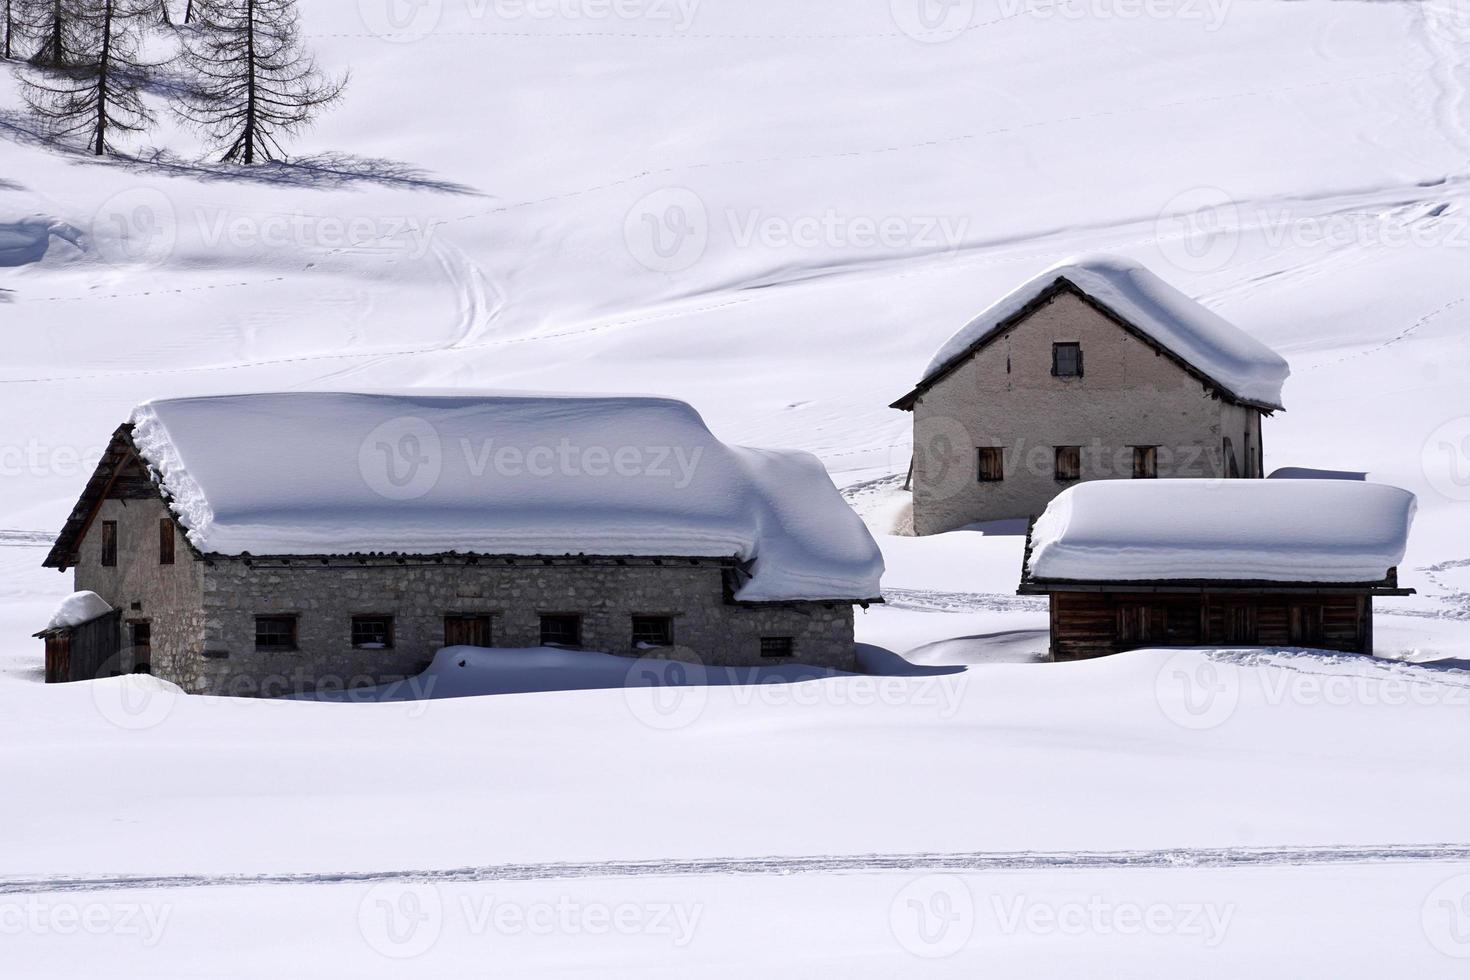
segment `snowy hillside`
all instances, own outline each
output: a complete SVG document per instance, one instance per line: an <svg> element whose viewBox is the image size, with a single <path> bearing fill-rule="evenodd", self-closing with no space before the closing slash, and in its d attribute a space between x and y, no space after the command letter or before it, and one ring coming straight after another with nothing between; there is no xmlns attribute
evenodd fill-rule
<svg viewBox="0 0 1470 980"><path fill-rule="evenodd" d="M345 98L297 143L298 166L245 170L204 163L197 136L166 120L127 162L63 154L30 137L12 70L0 62L0 739L0 972L8 976L374 976L407 969L416 975L721 976L1095 975L1190 976L1460 976L1470 950L1470 779L1456 749L1470 737L1463 658L1470 660L1470 281L1470 10L1462 0L1128 2L1099 0L631 0L625 3L303 2L304 37L326 70L353 72ZM707 688L659 707L619 688L357 706L188 698L143 679L43 688L36 639L72 582L39 566L111 433L141 401L239 391L457 388L652 393L689 401L722 443L813 452L880 538L887 605L858 616L873 675ZM1378 653L1407 663L1223 651L1181 662L1154 650L1083 664L1034 664L1046 646L1045 601L1015 595L1023 548L1017 535L896 537L911 418L886 406L913 386L948 338L1010 289L1066 256L1100 251L1131 258L1286 358L1292 372L1264 435L1266 466L1353 471L1417 494L1419 508L1399 579L1421 595L1378 603ZM559 904L637 919L625 932L554 919ZM495 927L497 907L554 913L552 929ZM57 910L102 910L107 928L63 932ZM383 935L378 902L434 930ZM1159 930L1118 923L1160 908ZM1218 848L1241 848L1243 868L1209 857ZM602 862L656 862L624 873Z"/></svg>

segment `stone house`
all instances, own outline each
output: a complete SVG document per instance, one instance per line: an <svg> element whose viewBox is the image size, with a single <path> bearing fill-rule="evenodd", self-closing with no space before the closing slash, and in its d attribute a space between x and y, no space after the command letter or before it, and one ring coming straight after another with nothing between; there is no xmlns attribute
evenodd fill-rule
<svg viewBox="0 0 1470 980"><path fill-rule="evenodd" d="M913 523L915 534L939 533L976 522L1035 517L1061 491L1082 480L1147 478L1254 478L1264 476L1262 418L1282 409L1281 389L1290 369L1277 354L1138 265L1107 255L1066 261L1041 273L976 317L945 344L929 364L919 384L891 406L913 412Z"/></svg>
<svg viewBox="0 0 1470 980"><path fill-rule="evenodd" d="M815 459L805 454L742 449L718 443L689 405L666 399L483 395L291 393L208 397L146 403L117 431L44 564L75 573L75 589L95 592L120 614L120 633L106 673L147 670L197 694L271 695L395 679L421 672L444 645L523 648L549 645L740 666L793 662L852 669L854 606L878 601L882 562L875 543Z"/></svg>

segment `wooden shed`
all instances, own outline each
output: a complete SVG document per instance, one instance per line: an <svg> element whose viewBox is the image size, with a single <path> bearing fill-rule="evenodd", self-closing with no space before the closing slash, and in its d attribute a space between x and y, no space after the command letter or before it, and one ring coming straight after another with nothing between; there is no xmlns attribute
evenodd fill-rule
<svg viewBox="0 0 1470 980"><path fill-rule="evenodd" d="M1049 596L1052 657L1073 661L1150 646L1305 647L1344 652L1373 652L1373 598L1414 594L1399 586L1396 563L1402 558L1414 507L1413 495L1397 488L1371 484L1324 481L1172 481L1166 485L1118 481L1080 486L1059 496L1029 531L1019 593Z"/></svg>
<svg viewBox="0 0 1470 980"><path fill-rule="evenodd" d="M33 635L45 642L45 683L57 683L95 679L115 668L120 647L121 627L121 610L112 610L80 624L51 627Z"/></svg>

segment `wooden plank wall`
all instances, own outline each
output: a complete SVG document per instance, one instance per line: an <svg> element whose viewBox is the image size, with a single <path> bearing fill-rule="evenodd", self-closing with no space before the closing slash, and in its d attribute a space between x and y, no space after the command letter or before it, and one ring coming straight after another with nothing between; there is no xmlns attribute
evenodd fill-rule
<svg viewBox="0 0 1470 980"><path fill-rule="evenodd" d="M1085 659L1142 647L1207 645L1230 646L1300 646L1344 652L1372 652L1371 596L1356 594L1294 594L1266 592L1242 594L1191 594L1100 592L1058 592L1051 595L1052 655L1057 660Z"/></svg>

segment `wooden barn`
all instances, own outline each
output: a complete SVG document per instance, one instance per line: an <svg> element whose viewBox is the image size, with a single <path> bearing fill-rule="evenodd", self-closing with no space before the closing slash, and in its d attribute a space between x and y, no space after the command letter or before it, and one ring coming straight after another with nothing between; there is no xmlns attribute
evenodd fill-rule
<svg viewBox="0 0 1470 980"><path fill-rule="evenodd" d="M1415 506L1413 495L1398 488L1358 482L1291 480L1223 482L1201 480L1146 484L1118 481L1082 485L1061 494L1033 525L1028 538L1020 593L1050 597L1051 654L1055 660L1077 660L1146 647L1301 647L1369 654L1373 651L1373 598L1413 594L1398 584L1397 563L1402 559Z"/></svg>
<svg viewBox="0 0 1470 980"><path fill-rule="evenodd" d="M59 683L93 679L118 673L121 630L121 611L113 609L92 592L78 592L68 598L46 629L34 634L45 643L45 683Z"/></svg>

